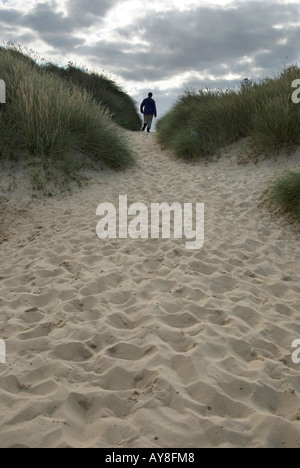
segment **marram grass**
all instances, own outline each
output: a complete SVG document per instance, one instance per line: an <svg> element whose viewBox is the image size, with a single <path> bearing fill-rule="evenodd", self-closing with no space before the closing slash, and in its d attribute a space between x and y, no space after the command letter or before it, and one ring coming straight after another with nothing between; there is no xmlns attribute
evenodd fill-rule
<svg viewBox="0 0 300 468"><path fill-rule="evenodd" d="M68 64L68 67L63 68L49 62L41 68L45 71L61 78L68 83L69 87L75 86L88 92L92 98L109 112L113 121L123 128L134 131L140 130L142 122L133 99L127 94L112 80L105 76L78 67L71 63Z"/></svg>
<svg viewBox="0 0 300 468"><path fill-rule="evenodd" d="M112 121L110 111L101 105L84 89L74 85L70 87L66 81L57 76L47 73L30 58L13 48L0 48L1 72L1 78L6 82L6 106L1 106L0 115L1 122L0 131L0 156L2 160L12 156L16 162L21 157L32 161L32 157L40 162L40 167L50 178L54 178L55 168L64 173L64 180L76 178L73 172L78 165L72 163L72 155L79 152L114 169L123 169L133 164L135 159L132 151L123 137L117 125Z"/></svg>
<svg viewBox="0 0 300 468"><path fill-rule="evenodd" d="M268 198L274 208L280 209L284 212L291 215L300 222L300 172L291 171L287 171L282 174L279 178L272 183L268 191Z"/></svg>
<svg viewBox="0 0 300 468"><path fill-rule="evenodd" d="M159 142L174 151L179 157L190 160L208 157L225 145L230 144L244 137L250 137L258 152L271 153L283 148L292 148L300 143L300 104L293 103L292 95L295 90L292 86L293 81L300 78L300 68L295 65L285 70L272 80L268 78L258 83L245 80L241 85L240 89L223 91L203 90L196 92L187 91L164 117L157 123L157 131Z"/></svg>

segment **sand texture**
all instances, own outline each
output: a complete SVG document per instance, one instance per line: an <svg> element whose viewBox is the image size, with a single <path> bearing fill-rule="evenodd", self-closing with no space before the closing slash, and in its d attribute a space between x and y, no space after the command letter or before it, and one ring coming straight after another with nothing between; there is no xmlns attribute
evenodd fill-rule
<svg viewBox="0 0 300 468"><path fill-rule="evenodd" d="M94 174L88 186L70 195L32 201L14 198L1 202L0 336L7 344L7 363L0 366L0 447L184 447L300 447L300 366L292 363L292 342L300 337L299 305L300 293L299 273L300 269L299 232L285 219L277 219L260 205L260 198L269 180L283 168L299 164L299 153L290 158L280 156L277 161L243 165L237 164L246 152L244 141L225 150L227 158L207 164L187 164L173 158L157 145L154 134L125 133L138 152L138 166L121 173L106 170ZM128 203L180 202L205 203L205 245L200 251L187 250L183 240L99 239L96 235L96 209L99 203L110 202L118 205L119 194L128 195Z"/></svg>

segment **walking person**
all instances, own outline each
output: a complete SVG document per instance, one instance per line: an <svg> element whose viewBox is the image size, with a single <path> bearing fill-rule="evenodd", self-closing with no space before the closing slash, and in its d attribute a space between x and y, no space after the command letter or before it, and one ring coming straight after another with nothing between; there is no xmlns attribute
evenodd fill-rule
<svg viewBox="0 0 300 468"><path fill-rule="evenodd" d="M143 115L144 113L144 122L142 130L143 131L147 128L147 132L149 133L151 129L153 118L153 117L157 118L157 113L156 104L152 97L153 97L153 93L148 93L148 98L144 99L141 105L140 110Z"/></svg>

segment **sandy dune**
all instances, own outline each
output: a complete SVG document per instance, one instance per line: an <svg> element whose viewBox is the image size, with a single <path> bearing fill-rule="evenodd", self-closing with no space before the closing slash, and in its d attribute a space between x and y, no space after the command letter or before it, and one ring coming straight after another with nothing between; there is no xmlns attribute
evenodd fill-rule
<svg viewBox="0 0 300 468"><path fill-rule="evenodd" d="M278 161L240 166L236 162L246 150L243 142L226 150L228 158L210 164L188 165L171 157L157 146L154 135L126 133L139 153L138 166L121 174L108 170L94 175L88 187L69 196L32 201L14 199L1 203L0 288L0 336L7 344L7 363L0 365L0 447L300 447L300 366L292 363L292 342L300 337L299 303L300 293L299 277L300 263L299 234L287 221L274 219L258 202L268 180L283 167L300 163L299 153L289 160L282 157ZM199 251L186 251L183 240L100 240L96 235L96 207L103 202L118 203L119 194L128 195L129 202L205 202L205 246Z"/></svg>

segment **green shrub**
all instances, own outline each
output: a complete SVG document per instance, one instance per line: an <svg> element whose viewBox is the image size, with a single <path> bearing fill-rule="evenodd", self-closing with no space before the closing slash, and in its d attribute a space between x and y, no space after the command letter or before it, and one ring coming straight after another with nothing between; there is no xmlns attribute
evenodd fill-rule
<svg viewBox="0 0 300 468"><path fill-rule="evenodd" d="M300 223L300 172L287 171L280 178L273 182L269 190L268 195L269 199L273 205L283 209L286 212L296 217Z"/></svg>

